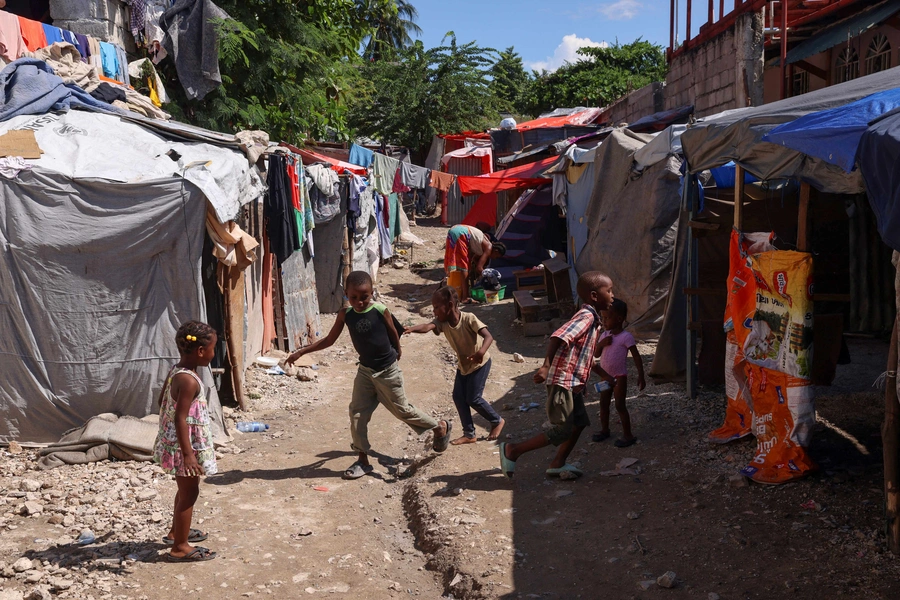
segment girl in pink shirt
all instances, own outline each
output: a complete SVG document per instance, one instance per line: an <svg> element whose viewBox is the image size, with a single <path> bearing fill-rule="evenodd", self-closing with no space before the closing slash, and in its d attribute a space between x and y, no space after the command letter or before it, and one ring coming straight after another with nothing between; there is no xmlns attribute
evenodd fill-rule
<svg viewBox="0 0 900 600"><path fill-rule="evenodd" d="M600 395L600 409L601 431L592 436L592 440L596 442L604 441L610 437L609 419L610 415L610 400L615 397L615 406L623 428L623 437L615 441L615 446L622 448L633 445L636 440L631 431L630 417L625 404L627 388L627 353L631 352L638 374L638 389L643 390L646 386L641 356L637 349L635 340L632 335L623 329L627 314L627 305L623 300L615 299L608 310L602 311L601 316L604 329L596 348L595 356L600 358L599 365L595 364L594 370L608 386Z"/></svg>

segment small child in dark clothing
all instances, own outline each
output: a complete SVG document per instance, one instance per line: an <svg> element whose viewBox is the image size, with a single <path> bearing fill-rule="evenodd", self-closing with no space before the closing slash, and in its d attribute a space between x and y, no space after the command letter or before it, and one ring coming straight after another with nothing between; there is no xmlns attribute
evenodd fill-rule
<svg viewBox="0 0 900 600"><path fill-rule="evenodd" d="M402 372L398 363L401 355L400 338L391 313L384 305L372 301L372 279L366 272L356 271L347 276L347 295L351 306L339 312L334 325L326 337L290 355L286 363L291 364L303 355L325 349L334 344L346 324L349 330L352 342L359 355L359 365L349 409L351 424L352 449L358 452L358 459L344 473L344 479L356 479L373 471L367 455L371 448L368 440L367 429L372 415L379 404L383 404L394 416L408 425L418 434L434 430L434 451L443 452L447 448L451 427L447 421L437 421L411 404L406 399Z"/></svg>
<svg viewBox="0 0 900 600"><path fill-rule="evenodd" d="M492 425L487 440L497 440L505 422L483 398L484 388L491 369L491 359L487 352L493 342L493 338L485 324L473 314L460 311L458 293L454 287L444 286L435 291L432 300L435 319L430 323L410 327L403 333L424 333L432 331L437 335L443 333L458 357L458 364L452 396L460 417L464 435L450 442L453 446L476 442L475 428L471 412L472 408ZM479 344L479 334L483 341Z"/></svg>

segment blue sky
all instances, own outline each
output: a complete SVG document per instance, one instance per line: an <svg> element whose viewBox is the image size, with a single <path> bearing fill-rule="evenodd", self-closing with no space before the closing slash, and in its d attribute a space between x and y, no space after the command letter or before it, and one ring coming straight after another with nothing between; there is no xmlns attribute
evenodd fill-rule
<svg viewBox="0 0 900 600"><path fill-rule="evenodd" d="M553 70L567 60L577 59L575 52L578 47L616 42L626 43L640 37L666 47L669 40L669 0L604 0L589 2L578 0L411 0L419 13L418 25L424 30L421 39L427 48L439 45L446 31L454 31L459 42L476 41L479 45L499 49L514 46L522 57L526 67Z"/></svg>

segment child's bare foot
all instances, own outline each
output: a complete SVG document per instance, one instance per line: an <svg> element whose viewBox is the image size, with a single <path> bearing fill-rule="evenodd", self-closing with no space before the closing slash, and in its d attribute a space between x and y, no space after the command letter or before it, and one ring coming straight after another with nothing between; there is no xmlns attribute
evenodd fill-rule
<svg viewBox="0 0 900 600"><path fill-rule="evenodd" d="M473 438L462 436L458 438L451 441L450 444L455 446L460 445L476 443L477 440L473 437Z"/></svg>
<svg viewBox="0 0 900 600"><path fill-rule="evenodd" d="M490 441L497 440L505 424L505 419L501 418L500 422L493 427L490 432L487 438Z"/></svg>

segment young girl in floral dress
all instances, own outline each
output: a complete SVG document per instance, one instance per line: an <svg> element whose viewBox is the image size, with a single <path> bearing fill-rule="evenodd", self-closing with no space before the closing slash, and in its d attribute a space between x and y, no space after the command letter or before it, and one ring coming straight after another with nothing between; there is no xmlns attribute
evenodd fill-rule
<svg viewBox="0 0 900 600"><path fill-rule="evenodd" d="M175 476L177 484L172 527L163 542L173 546L167 557L172 562L208 561L216 557L216 553L204 547L189 545L207 539L207 534L190 527L194 504L199 496L199 476L216 474L217 469L210 427L210 419L204 386L197 373L197 367L207 367L213 358L217 335L210 326L202 322L190 321L182 325L176 333L176 342L180 355L180 361L170 369L159 401L160 407L159 431L154 449L154 459L165 472Z"/></svg>

